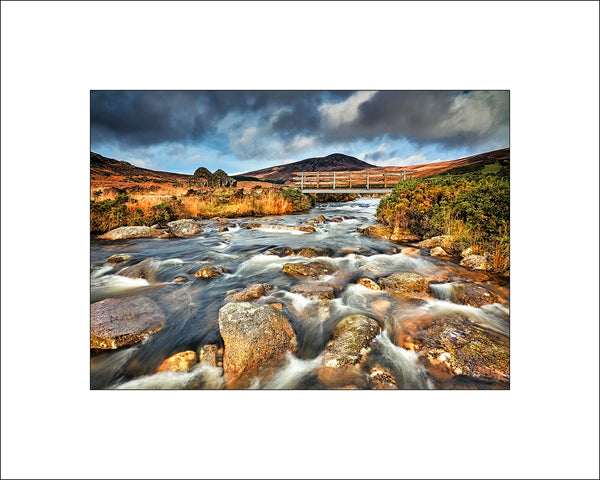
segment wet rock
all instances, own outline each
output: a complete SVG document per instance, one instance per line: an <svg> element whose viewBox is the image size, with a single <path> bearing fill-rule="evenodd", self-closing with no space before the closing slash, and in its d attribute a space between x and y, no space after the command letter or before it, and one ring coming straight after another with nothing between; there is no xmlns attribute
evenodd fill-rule
<svg viewBox="0 0 600 480"><path fill-rule="evenodd" d="M373 280L368 278L362 278L357 281L357 284L370 289L373 290L381 290L381 288L379 284Z"/></svg>
<svg viewBox="0 0 600 480"><path fill-rule="evenodd" d="M334 217L329 220L329 221L335 223L339 223L343 222L343 218L339 217Z"/></svg>
<svg viewBox="0 0 600 480"><path fill-rule="evenodd" d="M442 247L436 246L438 247L435 247L430 250L430 254L433 256L447 256L448 254L444 248Z"/></svg>
<svg viewBox="0 0 600 480"><path fill-rule="evenodd" d="M116 254L107 258L106 262L109 263L119 263L130 259L132 255L126 254Z"/></svg>
<svg viewBox="0 0 600 480"><path fill-rule="evenodd" d="M394 295L402 297L420 299L431 298L429 283L429 278L416 273L403 273L401 274L394 274L390 276L379 279L379 283L385 290Z"/></svg>
<svg viewBox="0 0 600 480"><path fill-rule="evenodd" d="M391 306L391 301L381 298L379 298L371 302L369 306L372 312L379 318L384 318Z"/></svg>
<svg viewBox="0 0 600 480"><path fill-rule="evenodd" d="M460 261L460 265L463 266L478 270L491 270L493 267L488 257L479 255L471 255L473 254L467 256Z"/></svg>
<svg viewBox="0 0 600 480"><path fill-rule="evenodd" d="M126 268L117 274L130 278L142 278L147 280L148 282L153 283L157 282L156 272L153 266L153 258L148 258L143 260L135 265Z"/></svg>
<svg viewBox="0 0 600 480"><path fill-rule="evenodd" d="M316 231L316 229L312 226L307 225L303 225L296 228L299 232L300 231L308 233L315 233Z"/></svg>
<svg viewBox="0 0 600 480"><path fill-rule="evenodd" d="M428 248L440 247L444 245L448 240L451 237L448 235L442 235L440 236L435 236L431 238L427 239L424 240L418 243L418 246Z"/></svg>
<svg viewBox="0 0 600 480"><path fill-rule="evenodd" d="M296 335L287 317L280 311L269 305L260 305L242 302L244 303L229 303L220 309L218 319L220 332L224 342L224 356L223 361L224 371L234 385L239 385L236 379L242 375L254 374L285 357L286 352L295 352L297 345Z"/></svg>
<svg viewBox="0 0 600 480"><path fill-rule="evenodd" d="M370 255L374 253L376 253L371 249L367 247L358 246L356 247L351 247L345 248L339 251L339 255L343 256L351 254L364 255Z"/></svg>
<svg viewBox="0 0 600 480"><path fill-rule="evenodd" d="M163 232L157 229L145 226L127 226L125 227L119 227L97 237L98 239L107 240L129 239L134 238L138 238L155 237L161 235Z"/></svg>
<svg viewBox="0 0 600 480"><path fill-rule="evenodd" d="M202 232L202 228L200 222L192 219L182 219L167 223L167 227L168 227L171 234L177 237L186 237L198 234Z"/></svg>
<svg viewBox="0 0 600 480"><path fill-rule="evenodd" d="M280 257L284 257L289 256L294 254L294 250L290 247L284 247L286 246L282 247L278 247L267 250L265 253L268 254L276 255Z"/></svg>
<svg viewBox="0 0 600 480"><path fill-rule="evenodd" d="M401 249L400 253L410 256L419 256L420 254L420 250L416 248L411 247L407 247Z"/></svg>
<svg viewBox="0 0 600 480"><path fill-rule="evenodd" d="M226 268L222 266L205 266L200 269L194 273L195 278L196 277L208 279L216 277L226 273Z"/></svg>
<svg viewBox="0 0 600 480"><path fill-rule="evenodd" d="M476 307L500 302L500 297L483 287L471 282L455 282L451 284L449 300L454 303Z"/></svg>
<svg viewBox="0 0 600 480"><path fill-rule="evenodd" d="M311 219L311 221L317 223L317 224L321 224L327 222L327 219L322 215L319 216L313 219Z"/></svg>
<svg viewBox="0 0 600 480"><path fill-rule="evenodd" d="M362 234L370 238L374 238L385 239L390 240L392 235L392 231L390 228L378 225L373 225L363 228Z"/></svg>
<svg viewBox="0 0 600 480"><path fill-rule="evenodd" d="M185 351L176 354L164 360L157 370L157 372L171 371L174 372L186 372L199 361L195 351Z"/></svg>
<svg viewBox="0 0 600 480"><path fill-rule="evenodd" d="M371 368L367 377L367 381L371 389L384 390L389 390L398 389L396 380L389 370L385 368L378 364L377 364Z"/></svg>
<svg viewBox="0 0 600 480"><path fill-rule="evenodd" d="M216 367L218 362L218 353L219 347L215 344L209 344L201 347L198 352L198 363L204 364Z"/></svg>
<svg viewBox="0 0 600 480"><path fill-rule="evenodd" d="M229 228L226 226L222 226L224 227L220 227L218 230L219 233L225 232L229 231Z"/></svg>
<svg viewBox="0 0 600 480"><path fill-rule="evenodd" d="M296 255L305 257L310 258L315 258L321 256L331 256L332 252L330 249L323 248L319 247L307 247L294 251Z"/></svg>
<svg viewBox="0 0 600 480"><path fill-rule="evenodd" d="M186 277L182 276L178 276L173 281L174 283L178 283L187 282L190 280Z"/></svg>
<svg viewBox="0 0 600 480"><path fill-rule="evenodd" d="M485 379L493 381L509 382L509 339L503 336L479 327L460 315L452 315L435 321L426 327L410 333L414 350L421 354L425 365L433 374L442 377L449 375L463 375Z"/></svg>
<svg viewBox="0 0 600 480"><path fill-rule="evenodd" d="M262 284L255 284L243 289L236 291L227 292L226 302L237 302L241 301L245 302L257 299L261 297L269 294L278 288L269 284L264 283Z"/></svg>
<svg viewBox="0 0 600 480"><path fill-rule="evenodd" d="M298 294L310 299L329 300L336 298L337 294L342 288L338 285L331 283L300 283L302 284L297 284L291 287L290 292Z"/></svg>
<svg viewBox="0 0 600 480"><path fill-rule="evenodd" d="M270 305L279 310L282 310L283 309L283 305L280 303L271 303Z"/></svg>
<svg viewBox="0 0 600 480"><path fill-rule="evenodd" d="M107 299L91 304L91 319L90 323L91 339L91 349L115 349L134 344L161 330L165 323L165 315L158 305L150 298L145 296L134 296L130 297Z"/></svg>
<svg viewBox="0 0 600 480"><path fill-rule="evenodd" d="M381 332L381 328L375 320L363 315L356 314L348 316L341 320L335 329L332 340L327 345L323 354L323 364L317 371L317 375L320 381L327 385L346 385L353 382L356 376L360 374L361 365L370 351L373 339Z"/></svg>
<svg viewBox="0 0 600 480"><path fill-rule="evenodd" d="M321 261L312 261L310 262L286 263L283 267L283 272L298 278L310 280L317 280L322 276L330 275L338 269L334 266L331 266Z"/></svg>
<svg viewBox="0 0 600 480"><path fill-rule="evenodd" d="M166 232L156 237L160 239L171 238L172 238L176 237L169 232Z"/></svg>

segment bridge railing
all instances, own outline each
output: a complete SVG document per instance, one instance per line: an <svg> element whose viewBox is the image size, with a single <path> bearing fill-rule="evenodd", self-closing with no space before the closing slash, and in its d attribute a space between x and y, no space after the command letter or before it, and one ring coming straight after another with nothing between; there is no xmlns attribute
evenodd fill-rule
<svg viewBox="0 0 600 480"><path fill-rule="evenodd" d="M295 172L293 179L294 185L302 189L351 189L390 188L401 181L406 179L406 175L413 172L405 171L372 171L364 170L362 171L332 171L310 172Z"/></svg>

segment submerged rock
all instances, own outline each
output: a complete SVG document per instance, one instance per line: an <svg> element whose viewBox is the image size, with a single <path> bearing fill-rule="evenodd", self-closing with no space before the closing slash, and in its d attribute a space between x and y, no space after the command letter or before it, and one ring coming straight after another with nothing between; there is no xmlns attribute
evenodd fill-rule
<svg viewBox="0 0 600 480"><path fill-rule="evenodd" d="M384 390L389 390L398 389L396 380L389 370L385 368L378 364L377 364L371 368L367 377L367 381L371 389Z"/></svg>
<svg viewBox="0 0 600 480"><path fill-rule="evenodd" d="M130 259L132 255L126 254L116 254L107 258L106 262L109 263L119 263Z"/></svg>
<svg viewBox="0 0 600 480"><path fill-rule="evenodd" d="M171 234L177 237L186 237L198 234L202 232L202 228L201 223L197 221L192 219L181 219L183 220L178 220L167 223L167 227L168 227Z"/></svg>
<svg viewBox="0 0 600 480"><path fill-rule="evenodd" d="M150 298L146 296L135 296L131 297L107 299L91 304L91 319L90 323L91 341L91 349L115 349L134 344L161 330L165 323L165 315L158 305Z"/></svg>
<svg viewBox="0 0 600 480"><path fill-rule="evenodd" d="M143 226L126 226L124 227L119 227L97 237L98 239L107 240L129 239L134 238L138 238L155 237L163 234L163 231L151 227Z"/></svg>
<svg viewBox="0 0 600 480"><path fill-rule="evenodd" d="M474 324L461 315L452 315L441 319L437 319L427 326L421 328L417 327L416 331L410 332L411 348L421 354L425 361L425 366L435 375L442 377L449 375L465 375L498 382L509 382L510 377L509 366L509 339L499 334L486 330Z"/></svg>
<svg viewBox="0 0 600 480"><path fill-rule="evenodd" d="M330 275L338 270L335 266L331 266L321 261L313 261L309 262L289 263L284 264L282 271L297 278L301 278L309 280L318 280L321 276Z"/></svg>
<svg viewBox="0 0 600 480"><path fill-rule="evenodd" d="M277 255L277 256L282 257L290 256L294 254L294 250L290 247L282 246L284 247L278 247L269 249L264 253L268 254Z"/></svg>
<svg viewBox="0 0 600 480"><path fill-rule="evenodd" d="M331 300L336 298L337 292L343 288L333 283L324 282L326 283L305 283L297 284L291 287L290 292L302 295L308 299Z"/></svg>
<svg viewBox="0 0 600 480"><path fill-rule="evenodd" d="M473 254L467 256L460 261L460 265L463 266L478 270L491 270L493 267L488 257L480 255L471 255Z"/></svg>
<svg viewBox="0 0 600 480"><path fill-rule="evenodd" d="M439 246L436 246L430 250L430 254L433 256L447 256L448 254L445 249Z"/></svg>
<svg viewBox="0 0 600 480"><path fill-rule="evenodd" d="M259 373L261 369L269 366L285 357L286 352L295 352L297 345L296 335L287 317L280 311L269 305L260 305L243 302L241 303L229 303L220 309L218 319L220 333L224 343L224 356L223 361L224 373L229 376L234 386L240 384L236 381L239 376Z"/></svg>
<svg viewBox="0 0 600 480"><path fill-rule="evenodd" d="M196 277L208 279L216 277L226 273L226 268L222 266L205 266L200 269L194 273L195 278Z"/></svg>
<svg viewBox="0 0 600 480"><path fill-rule="evenodd" d="M243 301L245 302L257 299L261 297L269 294L278 288L269 284L264 283L262 284L255 284L243 289L236 291L227 292L226 302L237 301L235 302Z"/></svg>
<svg viewBox="0 0 600 480"><path fill-rule="evenodd" d="M422 299L427 298L431 298L429 283L429 278L416 273L404 273L400 274L394 274L390 276L379 279L379 283L385 290L394 295L409 298Z"/></svg>
<svg viewBox="0 0 600 480"><path fill-rule="evenodd" d="M326 257L331 256L332 252L330 249L323 248L319 247L306 247L295 251L295 254L301 256L309 258L315 258L320 256L324 256Z"/></svg>
<svg viewBox="0 0 600 480"><path fill-rule="evenodd" d="M401 253L405 255L412 256L419 256L420 254L420 250L416 248L410 247L405 247L407 248L402 248L400 252Z"/></svg>
<svg viewBox="0 0 600 480"><path fill-rule="evenodd" d="M451 288L448 300L454 303L476 307L500 302L500 297L487 289L481 286L471 282L454 282L450 284Z"/></svg>
<svg viewBox="0 0 600 480"><path fill-rule="evenodd" d="M317 371L317 375L320 381L327 385L346 385L353 382L360 374L361 365L371 350L370 346L374 338L381 332L381 328L376 320L360 314L354 314L346 317L339 322L334 331L333 338L327 345L323 354L323 364Z"/></svg>
<svg viewBox="0 0 600 480"><path fill-rule="evenodd" d="M147 258L132 266L126 268L117 274L130 278L142 278L147 280L148 282L153 283L157 282L156 272L152 264L154 260L151 258Z"/></svg>
<svg viewBox="0 0 600 480"><path fill-rule="evenodd" d="M192 351L185 351L176 354L164 360L157 370L157 373L166 371L179 372L185 372L189 371L191 367L198 363L196 352Z"/></svg>

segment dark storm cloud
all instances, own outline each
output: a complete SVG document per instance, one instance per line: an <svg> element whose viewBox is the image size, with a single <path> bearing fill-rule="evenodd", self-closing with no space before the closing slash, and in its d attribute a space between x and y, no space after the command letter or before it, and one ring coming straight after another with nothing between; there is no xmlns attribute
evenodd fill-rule
<svg viewBox="0 0 600 480"><path fill-rule="evenodd" d="M508 144L508 130L509 108L507 91L474 91L470 92L438 91L392 91L370 92L335 91L331 92L311 91L93 91L91 95L91 122L92 144L114 142L126 148L150 146L166 143L209 142L221 150L231 152L239 158L277 157L284 151L292 152L315 147L327 149L330 144L375 139L407 139L418 144L437 143L451 147L461 146L472 147L492 142Z"/></svg>

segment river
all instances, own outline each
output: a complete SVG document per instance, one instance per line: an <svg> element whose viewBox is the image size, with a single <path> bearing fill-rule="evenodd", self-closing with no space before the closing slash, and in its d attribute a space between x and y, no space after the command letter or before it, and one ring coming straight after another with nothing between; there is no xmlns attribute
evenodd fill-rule
<svg viewBox="0 0 600 480"><path fill-rule="evenodd" d="M375 339L378 354L396 380L397 388L410 389L442 388L418 359L417 352L398 346L403 326L422 318L436 318L456 312L485 330L509 338L509 285L505 279L458 266L459 259L433 257L423 248L418 256L399 253L403 246L386 240L370 238L356 232L357 228L376 223L374 215L379 199L366 198L344 203L318 204L305 214L245 219L228 219L232 225L228 231L218 231L223 224L214 219L203 222L204 231L201 235L189 238L153 238L107 241L91 240L91 304L107 298L140 295L150 296L164 310L167 320L165 327L142 342L116 350L91 352L91 389L130 388L138 389L157 388L223 388L223 380L217 369L198 366L186 373L170 372L155 374L157 366L169 355L220 341L218 315L228 291L266 282L278 288L259 302L280 304L297 334L298 346L294 356L288 355L287 361L267 378L256 379L253 388L319 389L327 388L316 379L314 371L337 323L348 314L359 313L377 320L384 329ZM442 282L432 287L433 298L417 302L408 302L382 291L375 291L356 284L360 277L378 277L406 271L434 277L459 278L476 282L498 295L499 302L479 307L460 305L447 301L447 284ZM274 247L317 247L330 249L332 254L323 260L334 263L338 271L321 281L332 282L340 287L337 298L327 301L311 300L289 290L300 281L282 272L283 265L292 262L305 262L310 260L297 255L284 257L266 253ZM240 224L248 221L274 225L299 225L320 215L344 218L341 222L326 222L316 226L316 233L240 228ZM151 281L119 275L121 270L149 258L154 277ZM225 266L228 272L210 280L193 277L193 273L207 265ZM105 262L109 256L120 253L131 255L130 261L114 264ZM178 283L172 281L179 276L187 277L190 281ZM478 388L475 381L469 388Z"/></svg>

